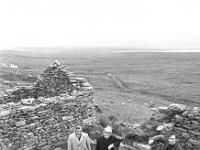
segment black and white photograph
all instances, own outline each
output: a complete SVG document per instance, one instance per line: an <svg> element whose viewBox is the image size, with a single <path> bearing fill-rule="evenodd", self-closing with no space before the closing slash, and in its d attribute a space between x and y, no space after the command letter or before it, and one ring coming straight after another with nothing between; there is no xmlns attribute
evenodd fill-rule
<svg viewBox="0 0 200 150"><path fill-rule="evenodd" d="M0 0L0 150L200 150L200 18L200 1L196 0Z"/></svg>

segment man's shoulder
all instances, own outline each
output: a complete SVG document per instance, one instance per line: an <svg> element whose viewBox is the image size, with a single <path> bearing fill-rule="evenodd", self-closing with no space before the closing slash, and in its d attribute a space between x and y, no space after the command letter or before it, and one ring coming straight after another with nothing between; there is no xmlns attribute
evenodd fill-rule
<svg viewBox="0 0 200 150"><path fill-rule="evenodd" d="M178 142L177 141L176 146L177 150L183 150L183 149L180 143Z"/></svg>
<svg viewBox="0 0 200 150"><path fill-rule="evenodd" d="M108 138L113 139L118 139L116 136L112 135Z"/></svg>
<svg viewBox="0 0 200 150"><path fill-rule="evenodd" d="M101 140L105 138L103 136L99 136L101 137L97 138L97 140Z"/></svg>
<svg viewBox="0 0 200 150"><path fill-rule="evenodd" d="M112 138L117 138L115 137L116 136L110 135L109 139ZM105 139L103 135L98 138L99 139Z"/></svg>
<svg viewBox="0 0 200 150"><path fill-rule="evenodd" d="M71 133L69 136L69 138L70 138L74 137L75 133Z"/></svg>
<svg viewBox="0 0 200 150"><path fill-rule="evenodd" d="M112 135L110 135L110 138L116 138L116 136Z"/></svg>
<svg viewBox="0 0 200 150"><path fill-rule="evenodd" d="M88 134L84 132L82 132L82 134L84 137L88 137Z"/></svg>

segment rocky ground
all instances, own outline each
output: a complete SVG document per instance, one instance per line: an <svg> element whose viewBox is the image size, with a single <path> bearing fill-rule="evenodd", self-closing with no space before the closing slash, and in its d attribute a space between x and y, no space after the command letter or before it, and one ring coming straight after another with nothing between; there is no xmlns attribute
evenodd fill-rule
<svg viewBox="0 0 200 150"><path fill-rule="evenodd" d="M73 72L88 79L94 88L94 95L97 103L101 104L101 109L103 110L103 114L97 114L101 116L113 115L119 119L131 122L141 122L147 118L148 118L151 113L150 109L146 107L152 103L158 106L166 106L172 102L176 102L193 105L199 105L199 94L200 89L199 76L199 54L189 53L97 53L85 53L87 54L78 53L68 54L68 53L48 55L47 53L43 54L44 53L16 53L12 52L8 53L1 53L1 67L0 71L1 81L1 90L3 90L19 84L30 83L34 81L38 74L45 70L46 66L57 60L64 62L70 67ZM13 68L8 65L11 64L18 66L18 68Z"/></svg>
<svg viewBox="0 0 200 150"><path fill-rule="evenodd" d="M99 111L95 115L100 119L108 121L111 118L120 121L127 122L133 124L138 123L142 123L148 119L149 119L152 114L152 107L167 106L173 102L177 102L195 106L200 106L199 101L200 87L199 78L199 54L189 54L185 53L181 54L171 54L167 53L163 54L157 53L138 53L120 54L116 53L102 54L73 54L59 55L48 57L46 54L40 57L37 55L31 56L27 56L27 54L19 55L9 54L1 54L1 70L0 68L1 84L1 91L11 88L17 85L29 84L33 82L38 78L38 74L45 70L46 67L57 59L62 62L65 62L71 69L74 73L87 79L91 84L93 86L94 98L99 107ZM18 66L17 68L9 64L11 64Z"/></svg>

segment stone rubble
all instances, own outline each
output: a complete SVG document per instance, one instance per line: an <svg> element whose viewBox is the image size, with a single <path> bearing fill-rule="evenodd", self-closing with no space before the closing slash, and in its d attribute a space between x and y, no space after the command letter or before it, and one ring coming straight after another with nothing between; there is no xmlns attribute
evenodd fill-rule
<svg viewBox="0 0 200 150"><path fill-rule="evenodd" d="M47 150L67 142L68 135L73 132L74 126L77 124L90 123L95 119L94 112L94 102L92 88L85 78L79 78L64 64L55 63L46 69L38 78L37 82L28 86L18 86L13 89L10 89L4 92L0 97L0 149L7 148L7 149L24 150L31 150L35 149L40 150ZM172 104L167 107L159 107L155 109L155 112L151 119L156 120L157 126L157 132L164 134L171 132L175 133L184 149L191 150L200 150L200 107L191 107L180 104Z"/></svg>
<svg viewBox="0 0 200 150"><path fill-rule="evenodd" d="M158 112L155 113L153 117L155 119L157 115L158 116L156 120L158 122L160 122L159 129L163 129L161 133L166 134L166 135L170 133L175 133L179 139L180 142L184 149L191 150L200 150L200 108L198 107L192 107L181 104L172 104L168 106L167 109L162 107L158 108ZM157 131L161 132L158 130L157 130Z"/></svg>
<svg viewBox="0 0 200 150"><path fill-rule="evenodd" d="M142 132L141 133L147 137L147 141L144 140L144 145L136 146L134 145L135 139L126 145L126 140L122 141L125 145L120 147L120 150L134 150L138 149L141 150L145 150L149 149L156 150L161 149L162 145L162 144L158 143L154 145L150 148L147 144L148 138L153 137L153 136L163 134L166 138L170 134L175 134L178 138L180 143L185 150L200 150L200 107L194 107L188 106L181 104L172 104L167 107L158 107L150 119L145 122L141 125L140 124L139 128ZM131 129L127 131L134 135L140 135L136 133L135 133L134 129L131 128L131 125L127 124L128 126L126 127L123 125L125 129Z"/></svg>
<svg viewBox="0 0 200 150"><path fill-rule="evenodd" d="M3 149L3 147L7 147L8 149L23 150L28 150L37 149L46 150L59 145L60 144L67 142L68 136L73 130L76 124L90 123L95 117L93 108L93 101L94 103L92 88L85 78L80 78L73 74L66 65L62 64L54 63L52 66L48 67L46 71L39 77L37 82L30 86L19 86L7 91L1 95L0 100L0 149Z"/></svg>

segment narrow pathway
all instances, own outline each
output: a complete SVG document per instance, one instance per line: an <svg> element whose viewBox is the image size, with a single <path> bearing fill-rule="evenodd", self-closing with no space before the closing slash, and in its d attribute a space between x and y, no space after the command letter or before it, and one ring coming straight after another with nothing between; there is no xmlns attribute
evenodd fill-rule
<svg viewBox="0 0 200 150"><path fill-rule="evenodd" d="M124 92L128 92L129 91L127 87L125 87L123 82L116 76L112 74L107 74L107 75L111 80L112 78L112 80L116 86Z"/></svg>

